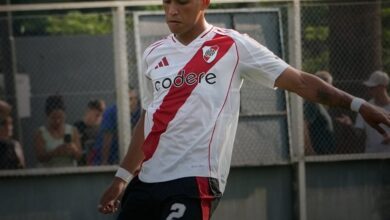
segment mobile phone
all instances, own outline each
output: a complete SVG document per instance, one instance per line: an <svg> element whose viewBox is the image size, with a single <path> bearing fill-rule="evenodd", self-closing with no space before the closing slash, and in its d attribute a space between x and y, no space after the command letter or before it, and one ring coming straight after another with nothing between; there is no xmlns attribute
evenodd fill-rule
<svg viewBox="0 0 390 220"><path fill-rule="evenodd" d="M67 143L71 143L72 139L71 140L71 135L69 134L65 134L64 139L64 143L69 144Z"/></svg>

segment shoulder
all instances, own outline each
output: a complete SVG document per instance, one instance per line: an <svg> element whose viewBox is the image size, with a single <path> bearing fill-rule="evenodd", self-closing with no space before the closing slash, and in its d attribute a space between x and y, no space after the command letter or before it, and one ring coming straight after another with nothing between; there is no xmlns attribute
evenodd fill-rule
<svg viewBox="0 0 390 220"><path fill-rule="evenodd" d="M17 148L22 148L21 143L18 141L14 139L11 140L14 147Z"/></svg>
<svg viewBox="0 0 390 220"><path fill-rule="evenodd" d="M240 39L248 37L248 35L246 34L241 33L236 30L232 29L217 27L213 27L212 31L216 34L224 36L227 36L234 39L235 40L240 40Z"/></svg>
<svg viewBox="0 0 390 220"><path fill-rule="evenodd" d="M231 29L222 28L218 27L214 27L213 30L214 33L219 35L226 36L232 39L235 43L238 48L263 48L264 46L262 45L257 41L248 35L249 34L239 32L235 30Z"/></svg>
<svg viewBox="0 0 390 220"><path fill-rule="evenodd" d="M145 58L153 52L158 48L160 48L160 47L168 44L171 37L171 35L168 36L163 38L149 45L144 51L143 57Z"/></svg>
<svg viewBox="0 0 390 220"><path fill-rule="evenodd" d="M217 27L214 26L212 30L214 32L221 35L227 35L231 36L229 35L239 34L239 32L233 29L232 29Z"/></svg>
<svg viewBox="0 0 390 220"><path fill-rule="evenodd" d="M106 109L103 115L103 119L101 125L102 126L106 126L104 125L110 124L116 121L117 113L117 108L116 104L114 104Z"/></svg>
<svg viewBox="0 0 390 220"><path fill-rule="evenodd" d="M115 104L110 106L105 110L104 115L106 116L114 114L116 114L117 110L117 106Z"/></svg>
<svg viewBox="0 0 390 220"><path fill-rule="evenodd" d="M11 107L7 102L0 100L0 115L3 116L10 114L12 108Z"/></svg>

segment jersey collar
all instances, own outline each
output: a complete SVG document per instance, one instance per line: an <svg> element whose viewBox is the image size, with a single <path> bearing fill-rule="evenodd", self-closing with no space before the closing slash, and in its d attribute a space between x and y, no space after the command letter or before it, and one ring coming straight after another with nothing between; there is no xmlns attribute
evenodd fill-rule
<svg viewBox="0 0 390 220"><path fill-rule="evenodd" d="M214 26L211 25L207 23L205 31L198 35L198 37L193 40L190 44L186 45L182 44L175 36L174 34L171 34L169 38L170 38L173 43L177 46L185 47L196 44L198 41L204 38L210 33Z"/></svg>

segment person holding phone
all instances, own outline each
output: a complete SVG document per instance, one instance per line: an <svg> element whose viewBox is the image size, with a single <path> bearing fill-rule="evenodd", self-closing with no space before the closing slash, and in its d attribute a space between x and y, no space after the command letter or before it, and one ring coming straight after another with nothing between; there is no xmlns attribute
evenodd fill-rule
<svg viewBox="0 0 390 220"><path fill-rule="evenodd" d="M47 98L45 106L45 110L47 117L47 125L39 128L35 136L35 149L38 160L43 167L54 167L75 166L77 165L77 161L82 155L80 144L79 134L76 128L70 125L65 123L65 108L62 96L54 95Z"/></svg>

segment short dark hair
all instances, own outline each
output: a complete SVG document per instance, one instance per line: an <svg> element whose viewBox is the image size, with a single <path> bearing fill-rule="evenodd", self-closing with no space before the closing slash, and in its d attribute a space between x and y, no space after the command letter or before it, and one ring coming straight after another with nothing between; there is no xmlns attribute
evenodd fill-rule
<svg viewBox="0 0 390 220"><path fill-rule="evenodd" d="M64 98L60 95L51 95L53 96L49 96L46 100L45 107L45 111L46 115L48 115L52 112L56 110L61 110L65 111L65 107L63 99Z"/></svg>
<svg viewBox="0 0 390 220"><path fill-rule="evenodd" d="M104 106L105 108L104 101L100 99L92 99L94 100L90 100L87 105L88 108L91 109L95 109L99 111L104 111Z"/></svg>

